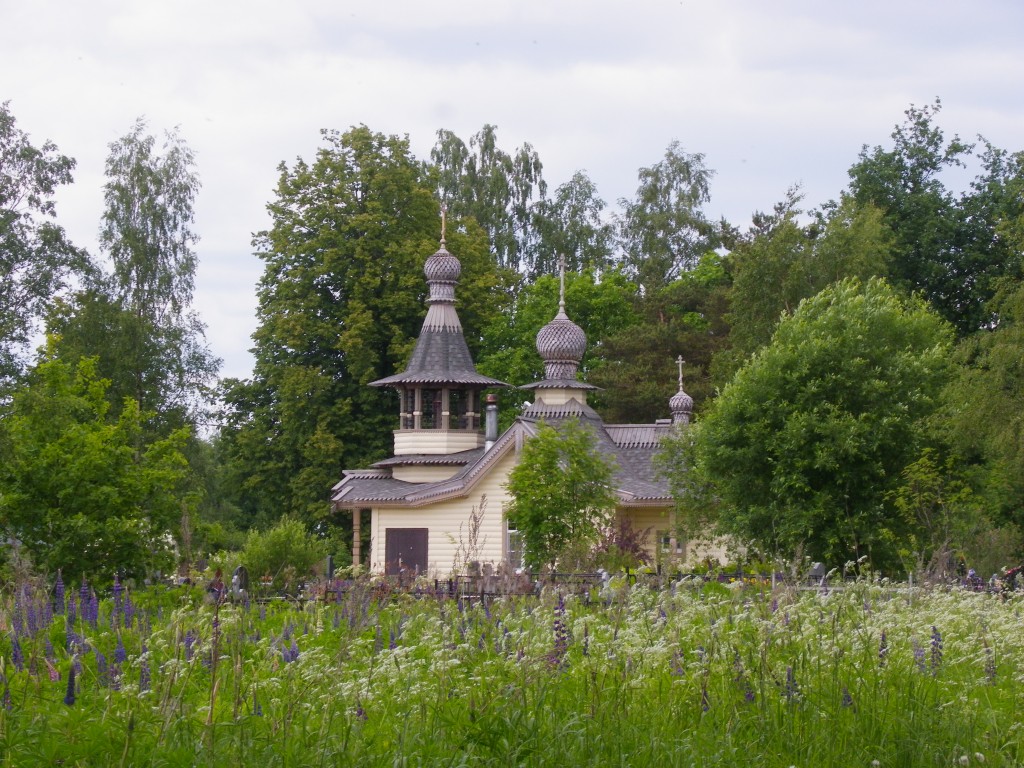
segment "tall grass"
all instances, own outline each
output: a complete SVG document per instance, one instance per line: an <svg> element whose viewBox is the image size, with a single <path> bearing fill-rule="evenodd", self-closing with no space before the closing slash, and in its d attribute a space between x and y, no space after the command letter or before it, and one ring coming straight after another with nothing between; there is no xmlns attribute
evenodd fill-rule
<svg viewBox="0 0 1024 768"><path fill-rule="evenodd" d="M1 747L5 765L158 766L508 765L891 766L1020 765L1024 760L1019 731L1024 657L1020 598L955 591L913 591L866 583L830 593L731 589L712 584L658 591L636 586L613 601L587 600L550 593L471 605L401 594L378 598L366 582L331 602L211 606L198 591L159 590L99 600L79 589L55 605L54 594L25 585L13 587L0 605Z"/></svg>

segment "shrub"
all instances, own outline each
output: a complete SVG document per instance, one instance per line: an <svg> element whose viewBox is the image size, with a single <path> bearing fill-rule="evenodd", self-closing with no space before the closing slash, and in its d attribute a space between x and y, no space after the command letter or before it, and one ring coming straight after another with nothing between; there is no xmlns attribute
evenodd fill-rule
<svg viewBox="0 0 1024 768"><path fill-rule="evenodd" d="M307 531L302 522L286 515L273 527L265 531L250 531L240 556L241 561L250 573L250 586L256 586L268 574L271 578L270 588L277 592L296 593L302 582L312 575L314 569L326 555L326 548L323 542Z"/></svg>

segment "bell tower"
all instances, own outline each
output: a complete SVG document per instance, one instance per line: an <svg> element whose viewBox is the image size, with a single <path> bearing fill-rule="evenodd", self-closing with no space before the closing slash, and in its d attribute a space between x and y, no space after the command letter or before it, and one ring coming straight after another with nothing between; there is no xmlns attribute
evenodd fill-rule
<svg viewBox="0 0 1024 768"><path fill-rule="evenodd" d="M394 456L448 454L484 446L482 393L485 389L510 386L506 383L478 374L469 352L455 305L455 288L461 273L461 263L445 246L445 213L442 209L442 233L439 249L426 260L424 271L429 289L427 301L428 311L407 368L404 372L371 382L371 386L387 386L398 390L400 402L399 429L394 432Z"/></svg>

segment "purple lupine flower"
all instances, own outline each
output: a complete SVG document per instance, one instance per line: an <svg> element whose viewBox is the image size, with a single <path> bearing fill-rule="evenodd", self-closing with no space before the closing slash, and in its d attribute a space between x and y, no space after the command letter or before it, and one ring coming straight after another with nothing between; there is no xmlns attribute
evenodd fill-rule
<svg viewBox="0 0 1024 768"><path fill-rule="evenodd" d="M884 666L886 662L888 653L887 635L883 629L880 638L878 656L880 666Z"/></svg>
<svg viewBox="0 0 1024 768"><path fill-rule="evenodd" d="M124 619L124 627L131 629L135 615L135 607L131 599L130 593L126 589L122 608Z"/></svg>
<svg viewBox="0 0 1024 768"><path fill-rule="evenodd" d="M258 717L263 717L263 712L262 707L255 693L254 692L253 699L253 714Z"/></svg>
<svg viewBox="0 0 1024 768"><path fill-rule="evenodd" d="M582 655L586 658L589 654L589 627L588 623L584 623L584 631L582 643Z"/></svg>
<svg viewBox="0 0 1024 768"><path fill-rule="evenodd" d="M704 713L710 710L710 702L707 687L707 682L706 677L703 677L701 685L701 708Z"/></svg>
<svg viewBox="0 0 1024 768"><path fill-rule="evenodd" d="M114 662L119 665L124 663L127 657L126 650L123 644L122 638L120 634L118 635L114 653Z"/></svg>
<svg viewBox="0 0 1024 768"><path fill-rule="evenodd" d="M88 611L87 615L83 607L83 618L87 620L94 628L98 628L99 612L99 600L94 590L89 592L87 603L88 603Z"/></svg>
<svg viewBox="0 0 1024 768"><path fill-rule="evenodd" d="M393 650L397 647L397 643L396 634L394 628L390 628L389 631L389 650ZM481 643L483 639L483 636L481 636Z"/></svg>
<svg viewBox="0 0 1024 768"><path fill-rule="evenodd" d="M30 597L26 591L25 595L26 599L26 611L27 629L29 636L35 636L39 630L39 626L35 600Z"/></svg>
<svg viewBox="0 0 1024 768"><path fill-rule="evenodd" d="M5 710L10 711L13 709L13 704L9 686L5 681L3 694L0 698L0 702Z"/></svg>
<svg viewBox="0 0 1024 768"><path fill-rule="evenodd" d="M784 691L787 701L792 702L796 699L799 694L799 687L795 677L794 669L790 666L787 666L786 673L786 681Z"/></svg>
<svg viewBox="0 0 1024 768"><path fill-rule="evenodd" d="M917 670L922 673L926 671L925 652L918 642L917 638L915 636L912 641L913 654Z"/></svg>
<svg viewBox="0 0 1024 768"><path fill-rule="evenodd" d="M151 680L151 670L148 658L148 652L146 644L144 642L141 647L140 675L139 688L139 692L146 692L150 690Z"/></svg>
<svg viewBox="0 0 1024 768"><path fill-rule="evenodd" d="M115 663L110 665L108 668L109 674L109 688L114 691L119 691L121 687L121 669L119 665Z"/></svg>
<svg viewBox="0 0 1024 768"><path fill-rule="evenodd" d="M193 629L189 629L184 636L184 641L185 661L191 661L193 654L193 648L194 644L197 639L197 634Z"/></svg>
<svg viewBox="0 0 1024 768"><path fill-rule="evenodd" d="M854 703L853 698L848 689L844 684L842 691L842 707L851 707Z"/></svg>
<svg viewBox="0 0 1024 768"><path fill-rule="evenodd" d="M74 592L68 593L66 616L66 624L69 629L74 625L77 617L77 610L76 597Z"/></svg>
<svg viewBox="0 0 1024 768"><path fill-rule="evenodd" d="M938 670L942 662L942 638L936 626L933 625L931 639L931 666L933 674Z"/></svg>
<svg viewBox="0 0 1024 768"><path fill-rule="evenodd" d="M83 576L82 584L79 591L79 602L82 608L83 619L87 619L86 608L89 602L90 590L86 581Z"/></svg>
<svg viewBox="0 0 1024 768"><path fill-rule="evenodd" d="M54 611L58 614L64 613L65 603L65 587L60 569L58 569L54 588Z"/></svg>
<svg viewBox="0 0 1024 768"><path fill-rule="evenodd" d="M70 669L67 684L66 693L63 701L69 707L75 705L75 690L76 674L73 664Z"/></svg>
<svg viewBox="0 0 1024 768"><path fill-rule="evenodd" d="M123 588L120 582L118 574L115 571L113 584L111 589L114 603L115 610L119 610L121 607L121 597L123 590Z"/></svg>
<svg viewBox="0 0 1024 768"><path fill-rule="evenodd" d="M17 635L12 636L12 662L18 671L22 671L24 667L24 655Z"/></svg>
<svg viewBox="0 0 1024 768"><path fill-rule="evenodd" d="M357 701L357 707L355 715L358 720L365 721L369 718L368 717L361 703Z"/></svg>
<svg viewBox="0 0 1024 768"><path fill-rule="evenodd" d="M106 657L97 649L95 653L97 666L97 670L100 684L105 687L109 685L109 671Z"/></svg>

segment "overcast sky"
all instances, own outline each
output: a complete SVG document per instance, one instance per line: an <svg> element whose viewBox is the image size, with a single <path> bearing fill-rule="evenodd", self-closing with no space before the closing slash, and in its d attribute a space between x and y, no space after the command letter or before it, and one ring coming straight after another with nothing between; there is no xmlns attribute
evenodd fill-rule
<svg viewBox="0 0 1024 768"><path fill-rule="evenodd" d="M657 162L673 139L689 152L702 152L715 174L708 214L744 227L753 211L769 209L796 182L803 186L809 208L838 196L862 145L884 144L906 108L942 98L941 127L968 140L981 133L996 145L1014 151L1024 149L1024 4L1016 0L807 2L776 0L719 1L495 0L414 2L327 0L0 0L0 95L35 145L49 139L78 162L74 185L58 196L58 218L75 241L96 254L106 148L145 115L154 134L175 126L196 153L203 186L195 209L199 246L196 303L225 376L247 377L251 373L250 336L255 328L255 287L263 265L252 255L251 234L267 226L266 212L281 161L314 157L321 128L345 129L360 122L379 132L408 135L415 156L426 159L440 127L467 139L485 123L497 124L499 143L508 151L527 141L539 152L551 190L585 168L609 205L635 191L637 169Z"/></svg>

